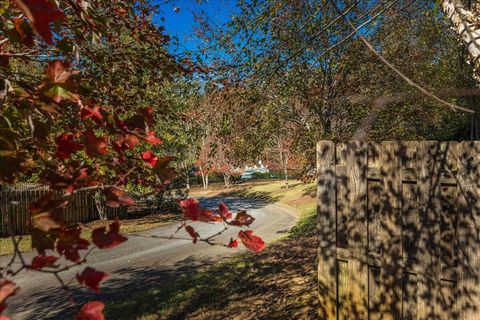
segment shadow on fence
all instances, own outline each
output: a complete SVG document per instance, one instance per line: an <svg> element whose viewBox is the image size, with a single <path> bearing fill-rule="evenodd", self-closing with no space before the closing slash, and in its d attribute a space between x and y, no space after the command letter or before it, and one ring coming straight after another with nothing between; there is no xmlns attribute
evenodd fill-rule
<svg viewBox="0 0 480 320"><path fill-rule="evenodd" d="M328 141L318 142L317 157L319 261L318 269L319 291L319 317L325 319L480 319L480 241L479 237L480 207L480 143L461 142L391 142L375 143L353 142L338 144Z"/></svg>

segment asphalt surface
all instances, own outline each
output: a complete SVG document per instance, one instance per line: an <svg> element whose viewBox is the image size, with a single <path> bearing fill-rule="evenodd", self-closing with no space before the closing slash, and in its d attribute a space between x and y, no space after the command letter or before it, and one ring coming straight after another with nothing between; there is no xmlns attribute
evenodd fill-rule
<svg viewBox="0 0 480 320"><path fill-rule="evenodd" d="M85 266L77 267L61 274L65 282L71 281L72 287L71 293L76 301L89 301L97 299L110 301L165 284L174 281L180 275L194 272L199 268L222 260L245 250L241 244L238 249L230 249L219 246L211 246L205 243L192 244L190 240L165 240L139 236L138 235L171 236L180 224L175 223L139 233L135 236L129 236L127 241L115 249L95 250L90 254L87 265L110 274L108 280L102 283L100 293L95 293L86 288L79 287L74 277L77 272L82 271ZM9 299L7 313L13 320L30 319L72 319L76 310L69 301L68 294L58 285L58 281L51 275L28 270L16 276L14 280L22 289L17 295ZM286 233L294 225L296 218L294 212L287 207L273 204L257 199L244 199L212 197L208 198L199 198L203 206L214 208L223 200L233 212L243 209L256 218L251 227L255 234L260 236L268 243ZM222 229L220 225L195 222L190 223L203 238L216 233ZM226 244L231 237L236 237L239 228L231 228L216 239ZM0 257L0 265L4 265L9 257ZM182 229L177 235L181 237L189 237ZM26 255L28 262L33 256L33 252Z"/></svg>

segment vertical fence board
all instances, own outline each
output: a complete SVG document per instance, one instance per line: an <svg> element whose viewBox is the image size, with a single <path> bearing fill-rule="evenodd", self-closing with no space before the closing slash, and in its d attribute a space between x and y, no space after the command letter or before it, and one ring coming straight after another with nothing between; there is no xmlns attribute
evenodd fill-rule
<svg viewBox="0 0 480 320"><path fill-rule="evenodd" d="M400 317L401 301L401 288L402 274L400 264L402 257L401 216L401 210L402 202L401 200L402 192L400 145L396 142L382 142L380 150L380 161L382 165L380 173L383 184L382 189L383 193L381 211L382 215L382 226L380 235L380 239L382 250L382 266L380 276L382 285L381 298L382 303L380 309L382 319L397 319Z"/></svg>
<svg viewBox="0 0 480 320"><path fill-rule="evenodd" d="M351 298L350 300L349 311L352 317L356 319L368 319L368 265L366 260L367 244L367 214L366 205L367 201L366 197L367 189L366 177L367 151L365 143L357 141L353 141L347 144L346 155L347 193L348 229L348 236L352 241L348 243L350 258L348 265L349 267L349 287Z"/></svg>
<svg viewBox="0 0 480 320"><path fill-rule="evenodd" d="M462 142L458 148L458 164L459 168L458 181L458 187L459 235L458 239L459 245L458 260L459 265L464 270L461 270L459 289L462 294L460 298L460 307L462 314L462 318L466 320L476 320L480 319L480 243L479 235L480 218L480 162L479 158L480 150L480 143L476 142Z"/></svg>
<svg viewBox="0 0 480 320"><path fill-rule="evenodd" d="M318 234L320 235L318 251L319 260L318 269L318 279L320 306L320 315L322 319L333 320L337 319L336 312L337 307L336 302L337 291L335 278L337 261L336 254L336 224L335 179L335 146L333 142L325 141L317 144L317 205L318 227Z"/></svg>
<svg viewBox="0 0 480 320"><path fill-rule="evenodd" d="M438 295L440 288L440 280L438 276L441 274L437 249L439 231L439 226L437 218L441 210L439 204L440 180L442 163L444 160L443 154L438 143L429 141L419 143L417 151L417 165L418 175L417 186L418 184L419 211L421 219L420 224L420 235L418 249L420 268L418 276L418 299L419 309L418 319L423 320L438 318L437 312L439 299Z"/></svg>

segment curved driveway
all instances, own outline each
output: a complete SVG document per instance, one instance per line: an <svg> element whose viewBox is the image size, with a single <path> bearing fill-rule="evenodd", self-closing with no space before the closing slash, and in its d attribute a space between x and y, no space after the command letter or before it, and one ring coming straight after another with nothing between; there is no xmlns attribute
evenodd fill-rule
<svg viewBox="0 0 480 320"><path fill-rule="evenodd" d="M78 287L75 280L72 281L72 291L77 301L86 301L97 299L106 301L125 296L173 281L178 275L194 272L200 267L208 265L246 249L240 244L238 249L230 249L219 246L211 246L205 243L192 244L191 240L162 240L140 235L171 236L177 228L178 222L129 236L128 241L116 248L108 250L94 250L89 257L89 265L110 275L108 280L102 283L100 293L96 294L87 289ZM7 313L13 320L22 319L71 319L73 310L68 301L67 294L60 287L52 275L28 271L20 274L14 279L22 289L17 296L10 298ZM268 243L285 233L294 225L296 218L294 212L289 207L268 203L262 200L251 199L209 197L211 198L198 198L205 207L216 207L220 201L225 201L231 210L235 212L243 208L256 218L251 228ZM222 228L218 225L195 222L192 225L203 238L215 234ZM230 237L236 237L239 228L231 228L218 237L218 241L227 243ZM77 272L83 270L84 266L62 273L62 278L67 282L73 278ZM182 229L177 236L181 237L189 237ZM0 265L5 263L7 257L1 257ZM28 259L33 254L27 254Z"/></svg>

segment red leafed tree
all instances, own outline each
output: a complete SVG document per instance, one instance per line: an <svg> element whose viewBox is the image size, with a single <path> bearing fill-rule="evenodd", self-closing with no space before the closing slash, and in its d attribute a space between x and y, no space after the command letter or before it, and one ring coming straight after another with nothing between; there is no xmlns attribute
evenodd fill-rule
<svg viewBox="0 0 480 320"><path fill-rule="evenodd" d="M228 151L229 145L222 139L218 139L216 145L216 149L213 158L213 167L215 172L222 174L224 181L225 187L228 189L230 186L230 179L232 175L235 171L235 167L233 165L234 161L229 157L229 149Z"/></svg>
<svg viewBox="0 0 480 320"><path fill-rule="evenodd" d="M150 18L158 9L145 0L90 1L12 0L0 3L0 135L0 184L13 184L35 175L37 181L49 186L51 190L37 201L28 205L32 228L32 247L39 254L29 262L18 249L18 241L13 234L11 238L16 249L14 259L0 269L0 314L7 306L7 300L17 292L18 288L10 277L24 270L57 274L74 266L87 263L89 254L94 250L112 249L128 239L121 235L119 220L93 231L91 239L82 238L81 227L65 224L62 211L80 190L96 190L102 192L108 206L132 205L133 201L123 188L128 183L147 185L155 190L161 189L176 177L173 157L159 155L161 140L152 129L157 120L169 111L159 101L160 83L165 83L174 78L191 74L192 65L179 63L165 50L170 38ZM222 223L224 228L248 226L253 220L240 211L234 219L223 206L217 212L202 208L193 199L183 203L185 219ZM109 276L103 272L87 266L77 274L77 282L97 292L102 282ZM78 301L79 311L76 319L103 319L103 302L94 301L86 303ZM197 242L234 247L235 238L227 244L215 243L213 238L203 238L185 222L180 225ZM254 251L262 250L264 245L258 237L243 233L238 235L247 248ZM60 197L55 191L63 192Z"/></svg>

